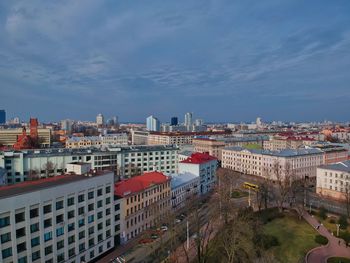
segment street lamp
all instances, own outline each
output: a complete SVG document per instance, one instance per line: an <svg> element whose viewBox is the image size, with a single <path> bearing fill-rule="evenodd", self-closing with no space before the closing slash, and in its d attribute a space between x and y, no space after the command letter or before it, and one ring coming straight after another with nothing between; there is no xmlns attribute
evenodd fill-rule
<svg viewBox="0 0 350 263"><path fill-rule="evenodd" d="M337 236L339 236L339 230L340 224L336 224L337 228Z"/></svg>

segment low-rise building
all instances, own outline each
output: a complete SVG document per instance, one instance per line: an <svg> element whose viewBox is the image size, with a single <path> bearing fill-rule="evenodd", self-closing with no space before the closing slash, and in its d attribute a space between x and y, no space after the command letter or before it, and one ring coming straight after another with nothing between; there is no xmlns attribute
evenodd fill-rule
<svg viewBox="0 0 350 263"><path fill-rule="evenodd" d="M73 137L72 137L66 140L66 148L76 149L77 148L98 148L111 146L126 145L128 144L128 135L125 133L120 133L116 134L111 134L96 136Z"/></svg>
<svg viewBox="0 0 350 263"><path fill-rule="evenodd" d="M349 200L350 196L350 160L345 161L332 164L324 165L317 168L317 181L316 192L321 195L327 197L339 200Z"/></svg>
<svg viewBox="0 0 350 263"><path fill-rule="evenodd" d="M114 211L114 177L112 172L106 173L102 172L88 175L71 174L25 182L15 185L0 187L0 234L1 238L0 247L0 262L6 263L15 262L31 262L35 263L46 262L89 262L111 249L115 246L115 217L120 211Z"/></svg>
<svg viewBox="0 0 350 263"><path fill-rule="evenodd" d="M349 151L345 148L339 145L333 144L315 144L311 147L319 149L324 152L324 165L340 162L347 161L349 157Z"/></svg>
<svg viewBox="0 0 350 263"><path fill-rule="evenodd" d="M171 178L159 172L151 172L115 183L115 194L117 199L121 199L121 242L125 243L153 226L157 225L168 212L170 208L170 201L171 193L170 182Z"/></svg>
<svg viewBox="0 0 350 263"><path fill-rule="evenodd" d="M292 170L287 172L293 172L296 177L302 179L309 179L316 178L316 168L324 163L324 154L321 150L312 148L308 149L287 149L279 151L274 151L251 149L247 149L240 147L227 147L222 150L222 167L246 174L255 175L275 180L274 170L276 163L280 167L279 171L282 173L282 179L285 175L287 167Z"/></svg>
<svg viewBox="0 0 350 263"><path fill-rule="evenodd" d="M131 134L132 144L135 145L147 145L148 143L148 137L150 133L149 131L145 131L131 130Z"/></svg>
<svg viewBox="0 0 350 263"><path fill-rule="evenodd" d="M17 138L23 134L23 128L18 128L14 129L0 129L0 144L9 147L11 147L16 144L17 140ZM46 128L38 128L37 130L40 146L40 147L45 148L46 148L50 147L51 143L51 130Z"/></svg>
<svg viewBox="0 0 350 263"><path fill-rule="evenodd" d="M285 149L297 149L304 146L308 146L315 142L315 140L311 138L303 137L287 136L289 137L279 136L275 136L268 140L264 141L263 146L263 150L277 151Z"/></svg>
<svg viewBox="0 0 350 263"><path fill-rule="evenodd" d="M179 174L175 174L171 175L171 202L172 208L177 209L178 209L184 206L185 202L190 198L197 194L200 183L200 177L197 175L187 172L185 173Z"/></svg>

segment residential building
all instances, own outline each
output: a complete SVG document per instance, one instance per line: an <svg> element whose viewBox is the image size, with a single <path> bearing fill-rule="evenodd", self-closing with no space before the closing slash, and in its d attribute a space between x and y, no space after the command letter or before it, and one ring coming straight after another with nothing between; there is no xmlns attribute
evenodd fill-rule
<svg viewBox="0 0 350 263"><path fill-rule="evenodd" d="M324 165L317 168L317 181L316 192L322 196L331 198L343 201L349 200L350 196L350 160L345 161L332 164Z"/></svg>
<svg viewBox="0 0 350 263"><path fill-rule="evenodd" d="M121 242L126 243L131 239L136 237L146 230L162 222L162 218L166 215L170 208L170 198L171 194L170 183L171 178L159 172L150 172L128 179L115 183L115 194L117 199L121 199Z"/></svg>
<svg viewBox="0 0 350 263"><path fill-rule="evenodd" d="M15 129L4 129L0 130L0 144L1 144L5 146L12 147L17 142L17 138L23 134L23 128L17 128ZM38 128L37 131L40 144L41 147L44 148L50 147L51 143L51 130L46 128Z"/></svg>
<svg viewBox="0 0 350 263"><path fill-rule="evenodd" d="M171 120L170 124L171 126L175 126L178 125L178 118L176 117L172 117Z"/></svg>
<svg viewBox="0 0 350 263"><path fill-rule="evenodd" d="M200 183L200 178L198 175L187 172L183 173L177 174L172 174L171 177L171 202L172 208L177 209L178 209L184 206L187 200L191 198L197 194Z"/></svg>
<svg viewBox="0 0 350 263"><path fill-rule="evenodd" d="M114 193L113 189L114 179L113 173L96 173L89 176L81 175L63 175L56 177L24 182L15 186L8 186L0 187L0 234L1 238L0 249L0 262L6 263L15 262L31 262L35 263L46 262L89 262L111 249L115 246L115 217L120 211L114 212Z"/></svg>
<svg viewBox="0 0 350 263"><path fill-rule="evenodd" d="M152 115L150 116L146 119L146 127L148 131L160 131L160 122L157 118Z"/></svg>
<svg viewBox="0 0 350 263"><path fill-rule="evenodd" d="M263 177L274 180L276 179L274 168L279 164L281 175L282 179L285 175L287 170L294 173L295 177L302 179L316 179L316 170L317 166L322 165L324 161L324 154L321 150L312 148L308 149L287 149L279 151L273 151L253 149L247 149L240 147L227 147L222 150L222 167L246 174L254 175Z"/></svg>
<svg viewBox="0 0 350 263"><path fill-rule="evenodd" d="M93 147L98 148L110 146L123 145L127 145L128 143L128 135L125 133L118 133L116 134L109 134L97 136L72 137L66 140L66 148L89 148Z"/></svg>
<svg viewBox="0 0 350 263"><path fill-rule="evenodd" d="M96 118L96 124L99 126L103 126L105 123L104 117L101 113L97 115Z"/></svg>
<svg viewBox="0 0 350 263"><path fill-rule="evenodd" d="M156 145L152 146L123 146L109 147L105 149L48 149L36 150L6 151L0 152L0 168L4 168L6 172L4 180L6 184L12 184L24 181L29 178L38 177L45 177L49 175L58 175L67 172L66 168L67 164L74 162L82 162L91 163L92 169L101 170L114 170L118 177L124 178L145 172L158 170L167 173L176 173L178 168L178 147L174 145Z"/></svg>
<svg viewBox="0 0 350 263"><path fill-rule="evenodd" d="M131 134L132 142L133 145L147 145L148 143L148 137L150 133L151 132L145 131L131 130Z"/></svg>
<svg viewBox="0 0 350 263"><path fill-rule="evenodd" d="M5 124L6 122L6 111L4 110L0 110L0 124Z"/></svg>
<svg viewBox="0 0 350 263"><path fill-rule="evenodd" d="M282 136L274 136L268 140L264 141L263 147L265 150L276 151L286 149L297 149L304 146L308 146L314 143L315 141L314 139L306 137L300 137L290 136L286 137Z"/></svg>
<svg viewBox="0 0 350 263"><path fill-rule="evenodd" d="M192 154L196 152L190 149L182 149L182 150L178 152L178 161L180 162L190 157L191 157Z"/></svg>
<svg viewBox="0 0 350 263"><path fill-rule="evenodd" d="M184 160L179 163L179 174L186 173L190 173L199 177L200 183L199 181L199 185L198 194L205 194L213 189L216 181L217 158L213 157L206 153L193 153L190 157Z"/></svg>
<svg viewBox="0 0 350 263"><path fill-rule="evenodd" d="M344 147L340 145L328 143L317 143L319 144L314 144L310 147L319 149L324 152L324 162L323 162L325 165L330 164L346 161L349 159L349 151Z"/></svg>
<svg viewBox="0 0 350 263"><path fill-rule="evenodd" d="M73 131L72 130L73 121L68 119L64 119L66 120L62 120L61 123L61 130L65 131L67 133L65 134L69 134Z"/></svg>

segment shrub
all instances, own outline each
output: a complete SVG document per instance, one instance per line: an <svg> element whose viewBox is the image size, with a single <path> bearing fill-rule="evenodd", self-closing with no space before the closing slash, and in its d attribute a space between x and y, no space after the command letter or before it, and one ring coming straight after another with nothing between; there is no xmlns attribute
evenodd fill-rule
<svg viewBox="0 0 350 263"><path fill-rule="evenodd" d="M347 231L343 232L341 232L339 236L341 237L339 238L342 238L346 243L350 243L350 233Z"/></svg>
<svg viewBox="0 0 350 263"><path fill-rule="evenodd" d="M265 224L275 219L279 218L283 218L284 216L284 214L280 212L279 212L278 208L274 208L270 209L267 209L263 210L258 213L257 214L258 217L263 224Z"/></svg>
<svg viewBox="0 0 350 263"><path fill-rule="evenodd" d="M323 207L321 207L319 211L319 214L318 214L320 218L324 220L325 219L327 218L327 210Z"/></svg>
<svg viewBox="0 0 350 263"><path fill-rule="evenodd" d="M341 215L338 220L338 224L340 224L340 228L342 229L346 229L348 227L348 223L347 218L345 215Z"/></svg>
<svg viewBox="0 0 350 263"><path fill-rule="evenodd" d="M316 235L315 238L315 242L322 245L326 245L328 243L328 239L325 237L321 235Z"/></svg>
<svg viewBox="0 0 350 263"><path fill-rule="evenodd" d="M333 218L332 217L329 221L329 223L334 224L336 223L335 219Z"/></svg>
<svg viewBox="0 0 350 263"><path fill-rule="evenodd" d="M259 246L265 250L269 249L270 248L275 246L279 246L280 244L278 238L272 235L264 234L259 234L261 235L256 235L255 238L254 242Z"/></svg>

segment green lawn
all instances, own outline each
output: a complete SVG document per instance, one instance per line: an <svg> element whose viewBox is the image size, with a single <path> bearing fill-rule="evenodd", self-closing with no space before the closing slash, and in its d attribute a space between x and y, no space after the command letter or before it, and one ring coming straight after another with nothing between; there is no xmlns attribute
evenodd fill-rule
<svg viewBox="0 0 350 263"><path fill-rule="evenodd" d="M288 215L283 218L274 219L274 220L264 225L264 232L267 234L273 235L277 237L280 243L280 245L271 249L275 256L278 261L285 263L293 263L302 262L307 252L311 249L315 247L319 246L314 240L317 233L307 222L303 220L299 220L296 215Z"/></svg>
<svg viewBox="0 0 350 263"><path fill-rule="evenodd" d="M259 150L257 149L262 149L262 146L260 144L256 144L252 143L253 144L247 144L243 146L244 148L249 149L256 149Z"/></svg>
<svg viewBox="0 0 350 263"><path fill-rule="evenodd" d="M327 261L327 263L350 263L350 259L339 257L331 257L333 258L329 258Z"/></svg>

